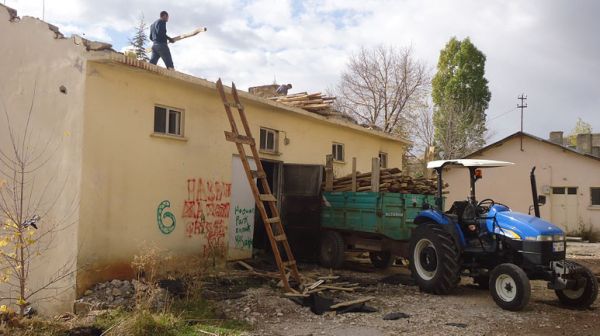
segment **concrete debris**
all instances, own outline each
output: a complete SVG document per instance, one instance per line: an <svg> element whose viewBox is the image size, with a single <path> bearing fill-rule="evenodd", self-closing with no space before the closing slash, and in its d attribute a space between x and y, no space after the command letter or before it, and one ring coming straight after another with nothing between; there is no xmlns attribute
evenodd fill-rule
<svg viewBox="0 0 600 336"><path fill-rule="evenodd" d="M64 35L60 32L58 27L54 25L48 23L48 28L55 33L55 39L60 39L64 38Z"/></svg>
<svg viewBox="0 0 600 336"><path fill-rule="evenodd" d="M14 22L19 20L19 18L17 14L17 10L14 9L9 7L5 7L7 11L8 12L10 17L9 21Z"/></svg>
<svg viewBox="0 0 600 336"><path fill-rule="evenodd" d="M75 313L79 315L84 315L91 311L96 310L119 308L130 309L134 307L138 301L142 298L147 301L151 309L162 309L167 303L170 298L170 296L167 290L159 287L154 287L136 280L129 281L116 279L107 282L96 284L93 288L86 290L83 297L75 301L74 306Z"/></svg>

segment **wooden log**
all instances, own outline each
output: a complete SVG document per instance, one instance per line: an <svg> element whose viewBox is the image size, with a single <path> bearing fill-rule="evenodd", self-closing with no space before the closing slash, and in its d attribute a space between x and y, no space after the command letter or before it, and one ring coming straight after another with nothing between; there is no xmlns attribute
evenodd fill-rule
<svg viewBox="0 0 600 336"><path fill-rule="evenodd" d="M364 303L374 299L376 297L368 297L364 298L353 300L342 302L331 306L330 308L333 309L350 306L355 304Z"/></svg>
<svg viewBox="0 0 600 336"><path fill-rule="evenodd" d="M379 184L380 170L380 166L379 157L374 157L376 158L372 158L371 187L372 187L371 191L374 192L379 192Z"/></svg>
<svg viewBox="0 0 600 336"><path fill-rule="evenodd" d="M332 191L333 187L333 156L334 155L330 154L326 156L326 166L325 170L326 176L326 182L325 191Z"/></svg>
<svg viewBox="0 0 600 336"><path fill-rule="evenodd" d="M356 157L353 157L352 160L352 171L351 190L354 192L356 192L357 188L357 176L356 178L357 173L356 169L357 161Z"/></svg>

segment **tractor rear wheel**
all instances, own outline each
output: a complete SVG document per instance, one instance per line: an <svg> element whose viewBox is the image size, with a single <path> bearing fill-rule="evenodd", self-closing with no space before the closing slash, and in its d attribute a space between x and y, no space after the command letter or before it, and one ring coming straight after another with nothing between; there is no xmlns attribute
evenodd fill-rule
<svg viewBox="0 0 600 336"><path fill-rule="evenodd" d="M345 243L343 238L338 232L334 231L325 231L321 239L319 259L321 265L329 268L338 269L342 267L344 261L345 247Z"/></svg>
<svg viewBox="0 0 600 336"><path fill-rule="evenodd" d="M503 309L511 311L518 311L523 309L527 304L529 300L531 291L530 282L525 272L519 267L513 264L506 263L499 265L493 269L490 275L489 287L492 296L497 305Z"/></svg>
<svg viewBox="0 0 600 336"><path fill-rule="evenodd" d="M450 234L437 224L433 223L425 223L417 227L412 236L409 249L410 268L414 279L421 290L427 292L438 294L446 294L458 285L460 278L460 260L459 249L456 242Z"/></svg>
<svg viewBox="0 0 600 336"><path fill-rule="evenodd" d="M586 308L593 304L598 295L598 282L595 276L589 269L582 266L583 270L581 276L585 281L585 285L576 290L565 289L561 290L554 290L561 303L566 306L577 308Z"/></svg>
<svg viewBox="0 0 600 336"><path fill-rule="evenodd" d="M390 251L382 251L378 252L369 252L369 255L371 262L375 268L381 269L385 269L389 268L392 264L394 260L391 255Z"/></svg>

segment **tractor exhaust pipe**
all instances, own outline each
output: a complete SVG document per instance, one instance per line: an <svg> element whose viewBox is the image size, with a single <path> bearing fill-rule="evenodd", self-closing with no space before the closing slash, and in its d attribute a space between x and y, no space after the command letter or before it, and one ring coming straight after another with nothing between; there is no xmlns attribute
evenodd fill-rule
<svg viewBox="0 0 600 336"><path fill-rule="evenodd" d="M540 216L540 210L538 201L538 197L536 181L535 172L536 167L534 166L531 171L530 176L531 186L533 201L533 205L535 216L539 218Z"/></svg>

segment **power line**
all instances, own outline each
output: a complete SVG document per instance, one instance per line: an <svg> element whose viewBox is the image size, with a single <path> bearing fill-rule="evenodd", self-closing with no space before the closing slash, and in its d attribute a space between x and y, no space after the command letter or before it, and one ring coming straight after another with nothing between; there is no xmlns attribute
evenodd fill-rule
<svg viewBox="0 0 600 336"><path fill-rule="evenodd" d="M518 109L514 107L504 112L494 116L486 121L489 121L487 122L492 121L508 114L509 113L513 112L517 110Z"/></svg>

